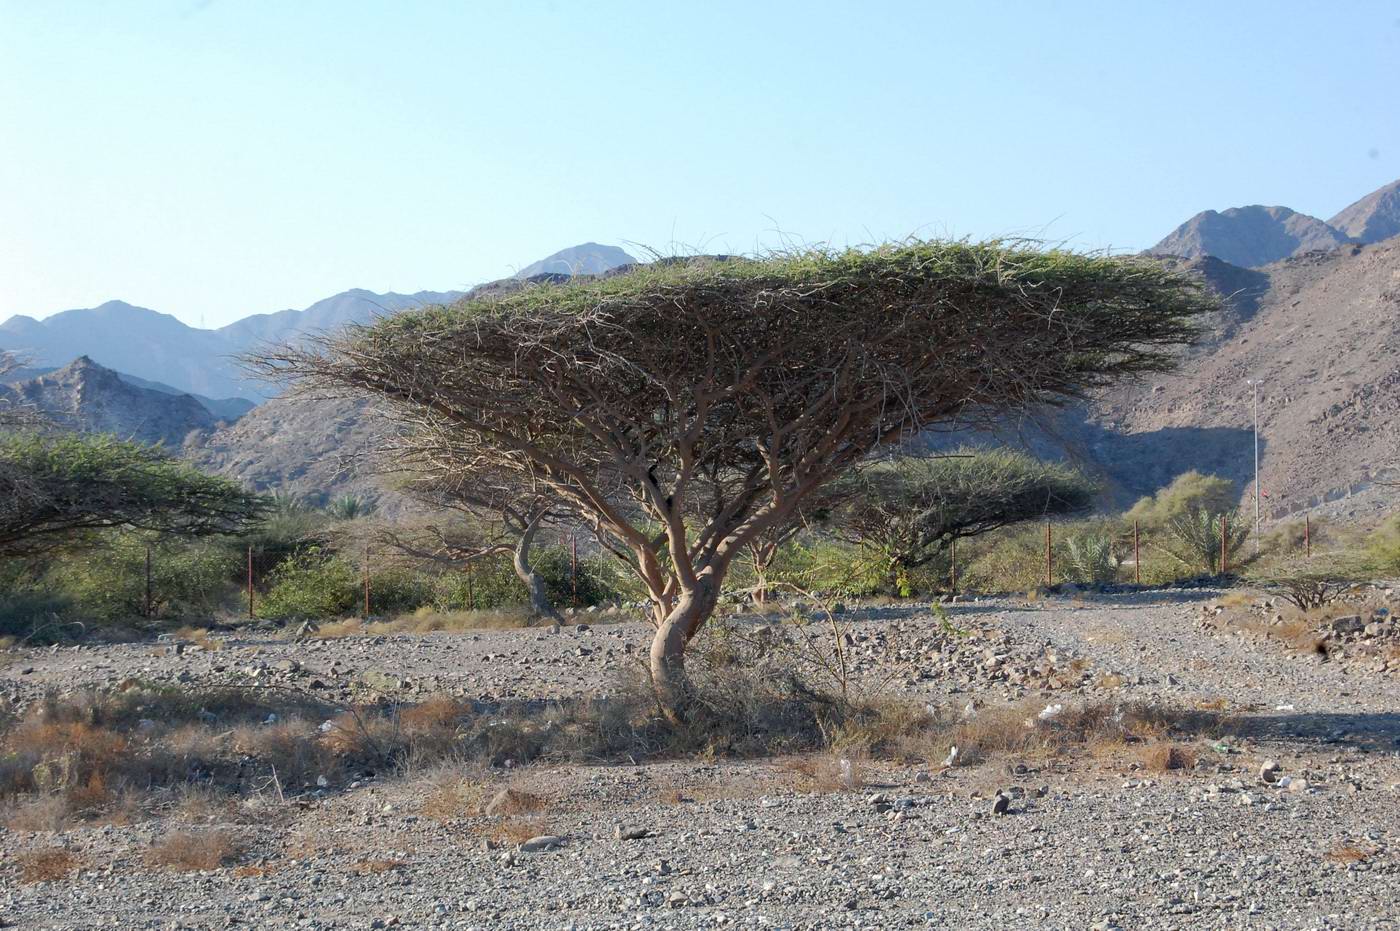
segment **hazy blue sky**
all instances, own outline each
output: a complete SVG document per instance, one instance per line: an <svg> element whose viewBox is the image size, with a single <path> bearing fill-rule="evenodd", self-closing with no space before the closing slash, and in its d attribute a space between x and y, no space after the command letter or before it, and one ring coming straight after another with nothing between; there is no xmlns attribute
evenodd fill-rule
<svg viewBox="0 0 1400 931"><path fill-rule="evenodd" d="M1200 208L1277 202L1324 217L1400 174L1400 4L1372 2L790 2L260 2L256 0L79 2L0 0L0 319L122 299L215 326L249 313L300 306L349 287L407 291L469 287L581 240L740 252L775 244L778 234L845 245L908 235L1035 235L1092 247L1145 248Z"/></svg>

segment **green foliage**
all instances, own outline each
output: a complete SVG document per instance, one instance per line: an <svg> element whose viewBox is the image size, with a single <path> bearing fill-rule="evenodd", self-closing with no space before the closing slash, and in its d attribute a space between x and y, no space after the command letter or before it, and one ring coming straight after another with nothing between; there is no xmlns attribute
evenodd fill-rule
<svg viewBox="0 0 1400 931"><path fill-rule="evenodd" d="M1197 512L1217 514L1234 509L1239 499L1239 492L1234 482L1218 476L1206 475L1193 470L1180 475L1169 485L1152 495L1140 499L1124 516L1124 522L1130 526L1135 519L1144 530L1166 529L1176 520Z"/></svg>
<svg viewBox="0 0 1400 931"><path fill-rule="evenodd" d="M1091 528L1068 535L1065 539L1065 551L1067 559L1067 574L1070 581L1089 584L1110 584L1117 581L1119 561L1115 553L1114 543L1110 534L1099 528Z"/></svg>
<svg viewBox="0 0 1400 931"><path fill-rule="evenodd" d="M325 508L325 513L334 521L348 521L370 516L378 509L375 504L362 496L351 494L345 494L332 499Z"/></svg>
<svg viewBox="0 0 1400 931"><path fill-rule="evenodd" d="M1387 519L1369 535L1366 541L1366 554L1379 572L1386 574L1400 573L1400 514L1396 514Z"/></svg>
<svg viewBox="0 0 1400 931"><path fill-rule="evenodd" d="M42 565L11 560L0 569L0 633L19 636L46 624L95 626L146 621L188 622L208 619L237 598L236 575L240 564L237 551L222 540L177 541L139 533L107 531L94 539L91 547L51 555ZM146 604L146 553L150 546L150 613Z"/></svg>
<svg viewBox="0 0 1400 931"><path fill-rule="evenodd" d="M309 551L289 558L277 566L269 576L269 589L255 605L259 616L277 619L311 618L324 619L351 615L362 594L362 578L360 573L348 562L325 553L317 547Z"/></svg>
<svg viewBox="0 0 1400 931"><path fill-rule="evenodd" d="M1183 567L1213 575L1220 573L1224 568L1221 561L1223 554L1231 569L1241 568L1243 561L1243 548L1251 533L1251 526L1241 518L1236 510L1212 512L1203 507L1197 507L1171 518L1167 528L1173 542L1164 543L1160 548L1179 562Z"/></svg>
<svg viewBox="0 0 1400 931"><path fill-rule="evenodd" d="M0 522L0 557L37 554L87 541L99 530L122 528L141 529L161 534L194 537L238 531L259 518L264 506L261 499L226 479L207 475L153 447L127 442L108 436L31 431L0 433Z"/></svg>
<svg viewBox="0 0 1400 931"><path fill-rule="evenodd" d="M110 622L144 617L173 620L209 618L236 595L236 589L230 582L239 564L235 553L215 540L178 544L150 542L141 534L118 534L99 549L87 549L70 557L45 576L51 590L70 600L84 619ZM151 551L151 614L145 614L147 546Z"/></svg>
<svg viewBox="0 0 1400 931"><path fill-rule="evenodd" d="M837 483L831 496L838 502L832 522L837 532L882 563L885 585L902 596L908 596L915 587L910 573L938 562L947 567L946 551L955 540L973 538L1011 524L1086 511L1092 504L1097 488L1080 473L1058 464L1042 462L1012 450L960 450L952 454L932 457L907 457L879 463L858 470ZM946 571L938 571L938 578L947 579Z"/></svg>
<svg viewBox="0 0 1400 931"><path fill-rule="evenodd" d="M528 597L525 587L516 575L509 555L502 555L473 562L470 571L445 572L436 582L432 601L437 610L450 611L474 609L490 609L527 604ZM611 557L591 556L578 559L578 606L589 606L613 601L634 600L644 597L630 578ZM562 546L545 546L532 549L531 564L544 582L550 603L560 608L572 606L574 598L569 550Z"/></svg>

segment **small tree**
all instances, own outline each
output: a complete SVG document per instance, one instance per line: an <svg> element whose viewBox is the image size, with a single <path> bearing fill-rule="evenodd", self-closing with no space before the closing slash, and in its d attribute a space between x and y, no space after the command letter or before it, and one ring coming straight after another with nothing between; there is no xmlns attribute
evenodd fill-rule
<svg viewBox="0 0 1400 931"><path fill-rule="evenodd" d="M377 397L422 453L470 470L482 466L539 482L561 499L642 581L650 595L654 627L649 664L661 707L677 722L686 708L685 650L713 612L727 571L751 542L792 522L808 498L877 448L934 425L963 426L998 420L1012 410L1073 399L1125 376L1169 368L1177 347L1195 336L1197 316L1217 306L1198 283L1148 260L1081 255L998 244L915 242L867 250L801 253L762 260L700 259L661 261L609 278L532 286L455 305L405 313L251 359L254 369L268 376L291 376L305 392Z"/></svg>
<svg viewBox="0 0 1400 931"><path fill-rule="evenodd" d="M262 512L262 501L230 480L206 475L153 447L121 441L111 437L26 431L0 434L0 516L0 557L31 556L82 540L93 531L122 527L188 537L237 532L255 522Z"/></svg>
<svg viewBox="0 0 1400 931"><path fill-rule="evenodd" d="M901 595L909 595L908 574L942 556L954 541L983 534L1014 523L1084 512L1092 506L1096 488L1076 471L1009 450L959 451L950 455L902 458L870 464L836 482L834 496L842 501L833 518L835 532L850 542L874 551L884 565L889 586Z"/></svg>
<svg viewBox="0 0 1400 931"><path fill-rule="evenodd" d="M513 569L528 593L531 616L558 621L563 619L550 600L545 582L531 562L531 551L541 527L559 517L563 510L557 495L545 487L526 488L506 475L481 472L458 476L442 475L432 478L421 476L403 489L413 499L455 519L432 521L415 526L384 529L381 539L400 553L416 559L426 559L460 568L501 553L511 553Z"/></svg>

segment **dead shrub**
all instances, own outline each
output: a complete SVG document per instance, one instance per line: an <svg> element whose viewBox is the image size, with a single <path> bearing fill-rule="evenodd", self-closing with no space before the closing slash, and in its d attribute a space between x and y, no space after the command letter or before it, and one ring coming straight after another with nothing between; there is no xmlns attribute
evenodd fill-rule
<svg viewBox="0 0 1400 931"><path fill-rule="evenodd" d="M1196 753L1188 747L1166 742L1153 741L1144 745L1138 757L1143 769L1158 774L1175 771L1188 770L1195 766L1197 759Z"/></svg>
<svg viewBox="0 0 1400 931"><path fill-rule="evenodd" d="M242 842L228 831L204 831L200 832L178 831L167 835L149 849L146 857L147 863L152 866L178 871L211 871L221 868L241 855L245 851Z"/></svg>
<svg viewBox="0 0 1400 931"><path fill-rule="evenodd" d="M1329 850L1326 855L1326 859L1339 865L1348 866L1367 862L1375 853L1375 849L1362 847L1352 843L1340 843Z"/></svg>
<svg viewBox="0 0 1400 931"><path fill-rule="evenodd" d="M65 879L81 866L81 860L69 850L58 847L22 852L15 856L15 862L19 869L21 881L27 884Z"/></svg>
<svg viewBox="0 0 1400 931"><path fill-rule="evenodd" d="M4 822L9 829L15 831L44 832L56 832L65 830L74 822L74 810L65 795L39 795L13 803L5 813Z"/></svg>
<svg viewBox="0 0 1400 931"><path fill-rule="evenodd" d="M513 817L504 819L488 829L487 835L490 840L498 844L519 845L535 837L553 833L548 824L543 818L529 818Z"/></svg>
<svg viewBox="0 0 1400 931"><path fill-rule="evenodd" d="M432 786L420 807L420 812L426 817L445 822L467 817L479 813L486 792L484 784L454 776L444 776L433 781Z"/></svg>
<svg viewBox="0 0 1400 931"><path fill-rule="evenodd" d="M794 775L795 789L800 792L818 794L859 791L865 784L864 772L865 762L861 755L854 753L833 753L828 755L801 757L784 760L779 766Z"/></svg>

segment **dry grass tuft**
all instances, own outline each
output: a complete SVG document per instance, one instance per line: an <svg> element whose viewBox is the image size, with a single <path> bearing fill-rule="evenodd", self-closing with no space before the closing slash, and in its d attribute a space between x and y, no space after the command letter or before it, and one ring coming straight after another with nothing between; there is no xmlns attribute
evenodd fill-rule
<svg viewBox="0 0 1400 931"><path fill-rule="evenodd" d="M1195 766L1197 759L1196 753L1188 747L1166 742L1152 741L1146 744L1139 753L1139 761L1145 770L1156 773L1165 773L1173 771L1188 770Z"/></svg>
<svg viewBox="0 0 1400 931"><path fill-rule="evenodd" d="M377 875L406 868L406 862L395 859L383 858L381 859L371 859L359 861L351 865L350 869L354 872L361 875Z"/></svg>
<svg viewBox="0 0 1400 931"><path fill-rule="evenodd" d="M1350 843L1341 843L1329 850L1325 857L1330 861L1342 865L1352 865L1366 862L1375 854L1376 850L1366 848Z"/></svg>
<svg viewBox="0 0 1400 931"><path fill-rule="evenodd" d="M781 761L779 767L794 775L794 788L800 792L818 794L859 791L865 784L863 759L855 753L834 753L829 755L796 757Z"/></svg>
<svg viewBox="0 0 1400 931"><path fill-rule="evenodd" d="M480 811L485 795L485 786L479 782L448 775L432 781L431 787L420 808L420 812L426 817L445 822L472 816Z"/></svg>
<svg viewBox="0 0 1400 931"><path fill-rule="evenodd" d="M66 878L81 866L81 862L77 856L65 848L55 847L23 852L15 856L15 862L19 868L21 881L27 884L31 883L55 881Z"/></svg>
<svg viewBox="0 0 1400 931"><path fill-rule="evenodd" d="M490 802L493 809L490 814L494 816L515 816L540 813L548 809L550 805L549 799L542 795L515 788L507 788Z"/></svg>
<svg viewBox="0 0 1400 931"><path fill-rule="evenodd" d="M38 795L16 803L8 808L4 816L4 825L12 831L46 832L56 832L66 830L74 822L74 810L65 795Z"/></svg>
<svg viewBox="0 0 1400 931"><path fill-rule="evenodd" d="M245 848L241 841L227 831L214 831L196 832L180 831L166 835L148 851L146 860L152 866L181 871L212 871L222 867L242 854Z"/></svg>
<svg viewBox="0 0 1400 931"><path fill-rule="evenodd" d="M499 844L518 845L535 837L553 833L545 820L541 818L507 818L491 827L487 835L489 839Z"/></svg>

